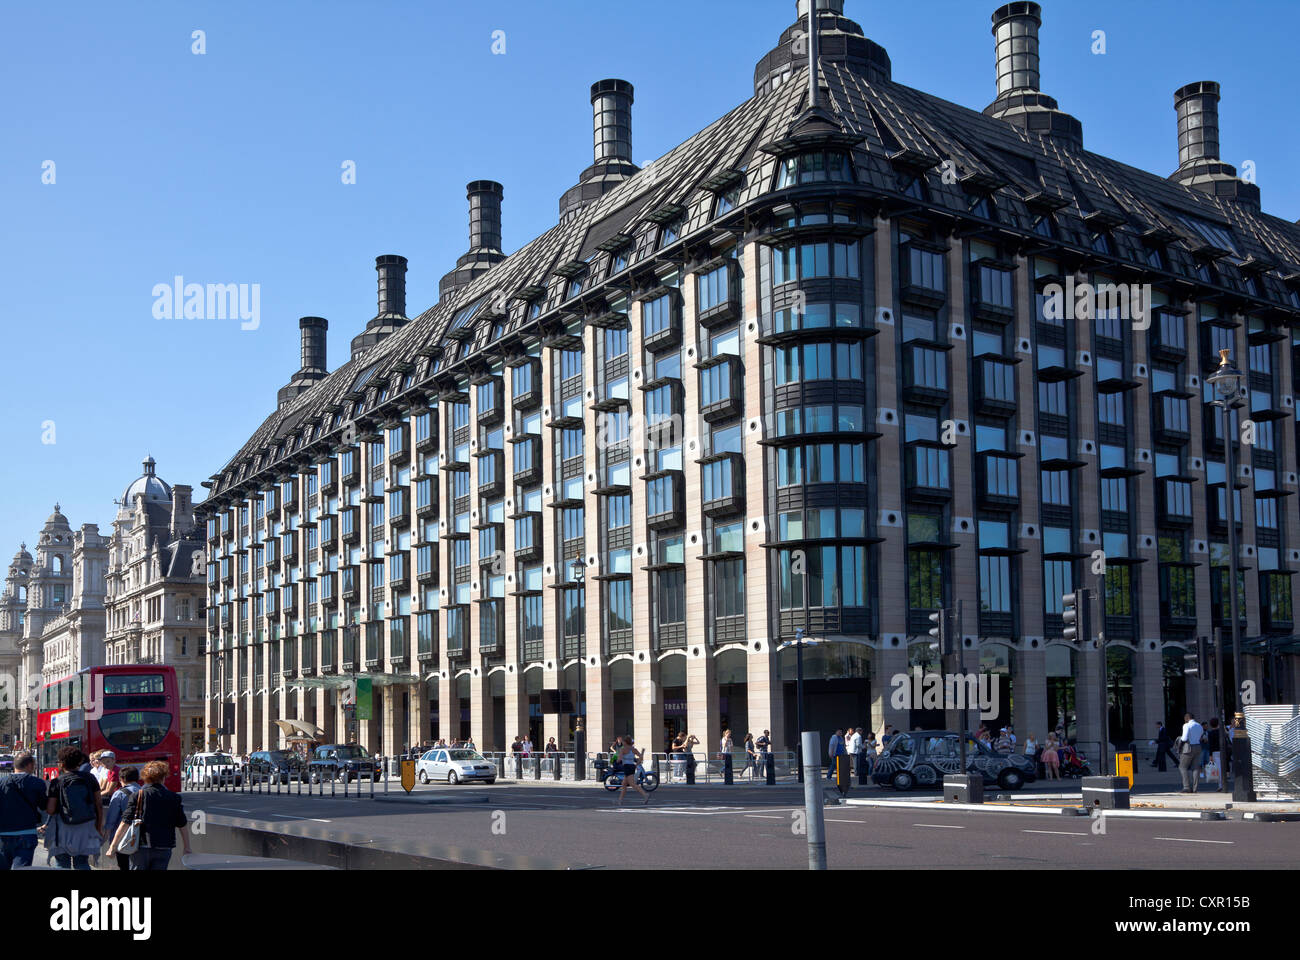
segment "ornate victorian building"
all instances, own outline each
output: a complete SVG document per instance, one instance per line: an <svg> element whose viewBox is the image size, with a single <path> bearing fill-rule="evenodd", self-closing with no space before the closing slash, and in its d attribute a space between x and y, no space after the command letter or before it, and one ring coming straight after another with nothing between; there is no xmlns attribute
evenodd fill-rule
<svg viewBox="0 0 1300 960"><path fill-rule="evenodd" d="M27 584L34 560L23 542L9 565L0 599L0 683L3 687L0 691L0 742L11 745L17 737L24 698L19 682L22 671L21 648L27 604Z"/></svg>
<svg viewBox="0 0 1300 960"><path fill-rule="evenodd" d="M808 42L809 1L754 70L754 96L641 171L631 161L632 84L612 79L594 84L595 161L562 199L558 224L507 257L500 247L501 184L470 183L470 249L443 279L438 304L407 318L402 256L379 257L379 309L332 373L325 362L326 321L302 319L302 363L266 420L206 485L209 722L230 718L235 750L276 745L274 718L310 719L340 740L349 734L339 690L360 674L375 681L373 715L356 730L362 744L390 753L434 735L471 735L483 749L502 749L517 732L568 744L576 716L585 714L591 745L628 731L655 750L684 728L712 746L722 731L772 730L780 747L793 745L795 630L818 641L805 655L810 727L942 724L935 711L899 707L893 678L936 660L928 614L961 603L964 668L996 677L998 721L1041 735L1059 724L1094 748L1101 735L1099 652L1063 640L1062 595L1078 586L1099 587L1112 740L1146 739L1158 720L1212 708L1208 683L1183 677L1192 643L1229 622L1228 523L1236 523L1247 675L1292 694L1292 575L1300 566L1294 388L1300 314L1300 226L1261 211L1259 190L1218 158L1218 84L1181 85L1176 94L1178 169L1166 177L1087 151L1082 125L1039 88L1038 3L1014 2L994 12L996 99L981 113L893 82L889 54L843 14L843 0L816 0L819 44ZM1225 348L1246 373L1250 435L1224 434L1206 382ZM1086 304L1072 295L1085 284L1112 294ZM1227 477L1224 440L1238 448L1239 471Z"/></svg>
<svg viewBox="0 0 1300 960"><path fill-rule="evenodd" d="M203 541L194 523L191 486L170 486L155 474L155 461L150 457L143 463L143 474L129 485L119 501L111 537L107 543L107 626L105 655L107 663L159 663L175 666L180 696L180 728L183 750L197 750L204 746L203 655L205 641L203 567Z"/></svg>

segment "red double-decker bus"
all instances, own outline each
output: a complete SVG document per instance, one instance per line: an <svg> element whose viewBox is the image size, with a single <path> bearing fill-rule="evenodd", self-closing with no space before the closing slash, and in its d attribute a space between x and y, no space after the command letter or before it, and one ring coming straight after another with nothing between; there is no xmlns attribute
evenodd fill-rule
<svg viewBox="0 0 1300 960"><path fill-rule="evenodd" d="M138 664L91 667L43 687L37 713L36 756L46 778L59 775L57 754L64 745L74 745L88 755L99 750L112 750L120 767L140 767L153 760L167 761L170 771L164 785L175 792L181 789L181 743L176 674L171 666Z"/></svg>

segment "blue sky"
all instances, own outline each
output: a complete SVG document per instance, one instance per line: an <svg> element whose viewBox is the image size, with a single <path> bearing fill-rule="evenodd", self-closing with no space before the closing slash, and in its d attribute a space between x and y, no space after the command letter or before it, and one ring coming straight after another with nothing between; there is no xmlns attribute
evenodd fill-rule
<svg viewBox="0 0 1300 960"><path fill-rule="evenodd" d="M195 486L221 467L273 407L276 391L298 367L298 317L328 317L331 368L345 359L348 341L375 312L374 256L394 252L408 257L408 315L434 304L438 279L468 246L465 183L483 177L504 183L504 243L512 251L556 222L558 198L591 160L589 85L617 76L635 83L634 157L645 164L752 95L752 67L794 19L795 0L664 0L594 4L581 0L375 2L1 3L0 7L0 316L5 414L0 420L0 551L5 562L22 538L31 545L56 499L74 524L97 522L106 533L117 498L152 453L165 480ZM1229 19L1209 0L1071 3L1044 0L1043 88L1083 122L1086 148L1165 175L1177 165L1173 89L1193 80L1219 80L1224 160L1254 161L1266 211L1293 220L1300 216L1294 63L1300 4L1240 1ZM931 0L923 5L847 0L846 10L892 57L895 80L979 110L993 98L992 0ZM261 327L242 331L237 320L154 319L152 288L180 274L193 283L260 283ZM356 163L356 184L341 183L341 164ZM1106 55L1092 54L1095 30L1105 30ZM206 53L192 53L194 30L205 31ZM497 30L505 32L505 55L491 52ZM46 160L54 161L54 184L41 183Z"/></svg>

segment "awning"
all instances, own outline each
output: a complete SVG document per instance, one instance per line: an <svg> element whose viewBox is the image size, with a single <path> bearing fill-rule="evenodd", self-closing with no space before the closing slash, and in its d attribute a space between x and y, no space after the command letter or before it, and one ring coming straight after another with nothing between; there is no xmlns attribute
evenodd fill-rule
<svg viewBox="0 0 1300 960"><path fill-rule="evenodd" d="M276 719L272 721L278 726L286 739L299 736L314 739L324 736L324 730L312 722L294 719Z"/></svg>

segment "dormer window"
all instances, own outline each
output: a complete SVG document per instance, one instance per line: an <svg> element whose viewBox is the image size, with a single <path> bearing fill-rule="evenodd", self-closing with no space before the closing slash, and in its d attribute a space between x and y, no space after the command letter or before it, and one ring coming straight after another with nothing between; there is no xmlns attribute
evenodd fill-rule
<svg viewBox="0 0 1300 960"><path fill-rule="evenodd" d="M840 150L819 150L784 159L778 166L776 189L824 182L854 182L853 168L848 153Z"/></svg>
<svg viewBox="0 0 1300 960"><path fill-rule="evenodd" d="M738 185L728 190L720 193L716 197L714 209L714 216L720 216L735 208L738 203L742 189L742 185Z"/></svg>
<svg viewBox="0 0 1300 960"><path fill-rule="evenodd" d="M1110 235L1107 233L1098 233L1092 239L1092 248L1097 252L1108 255L1112 255L1113 251Z"/></svg>
<svg viewBox="0 0 1300 960"><path fill-rule="evenodd" d="M680 237L683 225L683 218L678 218L663 225L660 232L658 248L661 249L677 241Z"/></svg>
<svg viewBox="0 0 1300 960"><path fill-rule="evenodd" d="M1055 237L1055 226L1053 217L1049 214L1045 214L1037 219L1032 226L1032 231L1036 234L1043 237L1051 239Z"/></svg>
<svg viewBox="0 0 1300 960"><path fill-rule="evenodd" d="M526 311L526 319L531 320L536 318L542 313L542 304L541 300L533 300L528 305Z"/></svg>
<svg viewBox="0 0 1300 960"><path fill-rule="evenodd" d="M611 255L609 275L612 276L621 272L628 267L630 260L631 245L628 244L614 251Z"/></svg>
<svg viewBox="0 0 1300 960"><path fill-rule="evenodd" d="M967 195L968 207L972 215L989 220L996 220L995 209L991 199L988 195L976 195L978 196Z"/></svg>
<svg viewBox="0 0 1300 960"><path fill-rule="evenodd" d="M583 288L582 277L576 277L569 280L566 287L566 300L571 299L580 294Z"/></svg>
<svg viewBox="0 0 1300 960"><path fill-rule="evenodd" d="M908 175L900 178L899 185L900 192L905 196L917 201L924 202L928 201L928 192L926 184L922 177Z"/></svg>
<svg viewBox="0 0 1300 960"><path fill-rule="evenodd" d="M1146 252L1146 258L1149 265L1157 269L1166 270L1167 266L1164 248L1160 246L1149 246Z"/></svg>
<svg viewBox="0 0 1300 960"><path fill-rule="evenodd" d="M1211 284L1215 282L1215 278L1213 269L1209 262L1204 260L1198 260L1195 265L1194 270L1196 277L1204 283Z"/></svg>

